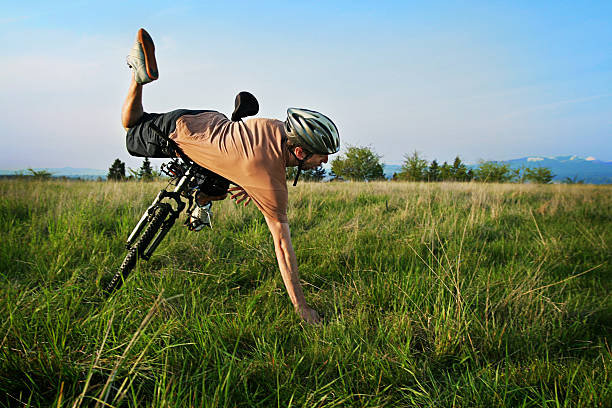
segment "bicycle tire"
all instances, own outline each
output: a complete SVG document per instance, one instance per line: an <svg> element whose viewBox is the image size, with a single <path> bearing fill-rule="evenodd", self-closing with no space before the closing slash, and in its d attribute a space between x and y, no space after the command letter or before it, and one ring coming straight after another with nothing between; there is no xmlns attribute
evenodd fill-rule
<svg viewBox="0 0 612 408"><path fill-rule="evenodd" d="M170 204L161 203L156 207L154 215L137 241L132 245L124 259L119 269L115 274L106 288L105 292L109 295L120 288L135 266L137 262L158 232L171 210Z"/></svg>

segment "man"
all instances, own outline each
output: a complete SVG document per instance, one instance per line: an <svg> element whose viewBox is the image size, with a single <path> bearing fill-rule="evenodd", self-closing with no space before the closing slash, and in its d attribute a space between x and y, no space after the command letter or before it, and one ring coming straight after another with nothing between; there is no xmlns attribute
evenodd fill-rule
<svg viewBox="0 0 612 408"><path fill-rule="evenodd" d="M339 152L339 138L337 128L330 119L320 113L304 109L289 108L286 122L270 119L254 119L232 122L219 112L178 110L164 114L145 114L142 103L142 86L159 78L153 41L145 29L140 29L134 46L127 59L133 71L133 77L122 111L122 123L130 135L146 135L152 122L166 133L191 160L229 180L238 186L231 189L234 193L231 197L239 202L246 200L245 205L252 200L263 214L272 236L279 268L289 296L298 315L308 323L319 323L321 319L318 313L306 303L299 278L296 256L292 245L287 215L288 194L285 176L285 167L298 166L298 171L315 168L328 161L328 155ZM227 194L219 197L198 197L199 203L226 198Z"/></svg>

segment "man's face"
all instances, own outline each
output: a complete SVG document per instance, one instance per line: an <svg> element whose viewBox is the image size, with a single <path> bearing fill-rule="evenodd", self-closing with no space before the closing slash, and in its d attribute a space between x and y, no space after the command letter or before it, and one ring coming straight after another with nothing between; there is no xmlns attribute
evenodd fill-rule
<svg viewBox="0 0 612 408"><path fill-rule="evenodd" d="M313 169L323 164L328 162L328 155L324 155L314 154L313 156L308 159L304 161L303 168L303 169L308 170Z"/></svg>
<svg viewBox="0 0 612 408"><path fill-rule="evenodd" d="M307 170L313 169L319 166L324 163L328 163L328 155L314 154L306 160L305 159L302 169ZM309 153L301 147L296 147L294 153L298 159L302 159L306 157Z"/></svg>

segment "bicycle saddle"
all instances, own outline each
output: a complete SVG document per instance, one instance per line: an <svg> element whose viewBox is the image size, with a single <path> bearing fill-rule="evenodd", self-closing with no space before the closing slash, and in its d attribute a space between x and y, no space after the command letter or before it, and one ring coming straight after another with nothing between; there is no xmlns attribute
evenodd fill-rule
<svg viewBox="0 0 612 408"><path fill-rule="evenodd" d="M235 99L235 107L234 111L231 116L231 121L238 121L245 117L250 116L256 115L259 110L259 105L257 100L254 95L246 91L241 91L243 92L238 93Z"/></svg>

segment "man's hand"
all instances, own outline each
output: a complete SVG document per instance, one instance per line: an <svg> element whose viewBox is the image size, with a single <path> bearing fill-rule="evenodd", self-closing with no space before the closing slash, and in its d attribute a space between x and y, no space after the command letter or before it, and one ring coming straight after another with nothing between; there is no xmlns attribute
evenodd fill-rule
<svg viewBox="0 0 612 408"><path fill-rule="evenodd" d="M310 324L317 324L317 325L322 323L322 319L316 310L312 308L307 305L305 305L300 308L296 308L296 311L303 320Z"/></svg>
<svg viewBox="0 0 612 408"><path fill-rule="evenodd" d="M229 188L228 191L237 191L237 193L231 194L230 198L235 200L236 204L238 204L244 201L245 201L244 206L248 205L251 201L251 198L243 188L239 186Z"/></svg>

